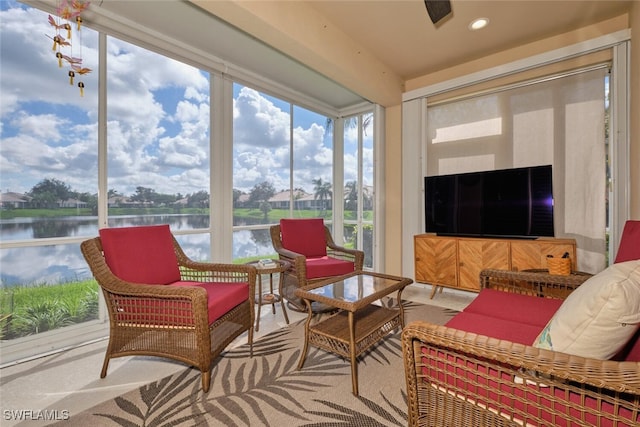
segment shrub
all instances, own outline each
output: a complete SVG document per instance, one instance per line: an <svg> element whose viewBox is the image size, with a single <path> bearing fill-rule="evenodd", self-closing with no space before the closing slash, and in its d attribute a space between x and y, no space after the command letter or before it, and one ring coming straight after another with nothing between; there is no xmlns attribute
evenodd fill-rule
<svg viewBox="0 0 640 427"><path fill-rule="evenodd" d="M55 284L41 284L6 287L0 289L0 338L4 340L18 338L98 318L98 286L94 279L88 280Z"/></svg>

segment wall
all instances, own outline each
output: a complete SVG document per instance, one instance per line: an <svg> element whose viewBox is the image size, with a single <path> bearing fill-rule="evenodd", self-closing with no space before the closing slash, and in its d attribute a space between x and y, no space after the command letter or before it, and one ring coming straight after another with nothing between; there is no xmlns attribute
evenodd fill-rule
<svg viewBox="0 0 640 427"><path fill-rule="evenodd" d="M630 116L630 166L631 180L630 197L631 211L630 213L631 219L640 219L640 2L633 2L630 15L630 26L632 34L631 49L631 88L630 93L631 97Z"/></svg>
<svg viewBox="0 0 640 427"><path fill-rule="evenodd" d="M453 67L405 81L406 92L473 73L479 71L526 58L535 55L615 32L624 29L628 28L628 15L623 15L559 35L510 49Z"/></svg>
<svg viewBox="0 0 640 427"><path fill-rule="evenodd" d="M630 16L623 15L581 29L505 51L438 72L425 75L406 81L405 85L407 92L412 90L524 58L537 54L628 28L632 28L631 74L632 78L631 95L631 150L630 155L631 185L630 194L632 219L640 219L640 119L640 80L636 77L640 75L640 36L636 35L634 46L633 29L637 29L635 34L640 34L640 2L634 2ZM388 256L386 266L388 272L395 274L402 272L402 258L408 256L412 256L412 242L400 242L392 238L386 241L386 252ZM386 204L387 236L391 235L396 236L401 233L402 213L397 200L392 203L388 200ZM388 147L386 163L389 171L402 171L401 149L393 150ZM391 181L387 178L387 194L401 194L402 182ZM397 124L388 122L397 118L392 115L387 115L387 129L399 129ZM391 259L388 254L400 254ZM387 135L388 139L394 135ZM392 174L387 172L388 177Z"/></svg>
<svg viewBox="0 0 640 427"><path fill-rule="evenodd" d="M401 120L401 105L386 108L385 160L386 171L385 178L385 220L386 225L385 234L385 261L384 272L396 275L402 275L402 235L401 231L402 223L402 176L400 172L402 165Z"/></svg>

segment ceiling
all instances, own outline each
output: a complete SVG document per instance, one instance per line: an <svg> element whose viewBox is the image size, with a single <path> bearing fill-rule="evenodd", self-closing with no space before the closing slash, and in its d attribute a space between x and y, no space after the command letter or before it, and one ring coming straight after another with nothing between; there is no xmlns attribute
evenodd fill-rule
<svg viewBox="0 0 640 427"><path fill-rule="evenodd" d="M630 9L632 1L606 0L595 1L575 0L452 0L452 13L436 25L430 21L423 0L325 1L263 2L244 2L245 6L235 6L257 9L269 4L281 11L285 8L310 8L312 15L331 24L343 38L342 43L355 46L386 67L401 82L517 46L563 33L623 14ZM325 66L310 63L310 57L293 48L291 43L278 36L285 32L281 27L258 31L255 16L236 14L227 23L210 12L226 3L205 0L177 1L140 0L136 1L103 0L92 3L91 9L100 12L91 17L97 22L104 16L119 17L137 27L150 29L221 59L225 64L251 71L334 108L341 109L364 101L367 96L359 92L357 86L336 74L329 64ZM473 32L468 29L469 22L476 17L487 17L490 22L486 28ZM296 24L290 21L293 30ZM273 33L273 38L264 37Z"/></svg>
<svg viewBox="0 0 640 427"><path fill-rule="evenodd" d="M309 4L321 13L348 35L393 69L403 80L407 80L507 49L569 31L623 14L631 7L631 1L603 0L598 1L568 0L505 0L495 1L473 0L451 0L452 14L435 25L430 22L423 0L395 1L310 1ZM468 26L472 20L481 17L489 18L489 26L477 31L468 30Z"/></svg>

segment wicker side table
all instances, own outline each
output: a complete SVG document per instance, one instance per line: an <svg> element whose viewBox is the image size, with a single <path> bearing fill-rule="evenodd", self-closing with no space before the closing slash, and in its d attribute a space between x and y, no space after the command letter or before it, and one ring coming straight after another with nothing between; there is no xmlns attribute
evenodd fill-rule
<svg viewBox="0 0 640 427"><path fill-rule="evenodd" d="M544 297L564 299L575 289L592 276L591 274L577 271L565 276L549 274L547 269L539 269L516 271L486 269L481 271L480 276L480 285L481 289L493 289L516 293L532 295Z"/></svg>
<svg viewBox="0 0 640 427"><path fill-rule="evenodd" d="M258 280L258 289L256 299L256 304L258 308L256 319L255 332L259 331L259 325L262 305L271 305L273 314L275 314L275 304L279 302L281 306L286 323L289 324L289 320L282 295L283 289L284 277L283 273L290 268L291 264L287 261L277 259L273 259L275 266L264 267L257 261L248 262L247 264L256 267ZM269 293L263 294L262 275L269 275ZM279 273L279 283L277 292L274 292L273 275Z"/></svg>

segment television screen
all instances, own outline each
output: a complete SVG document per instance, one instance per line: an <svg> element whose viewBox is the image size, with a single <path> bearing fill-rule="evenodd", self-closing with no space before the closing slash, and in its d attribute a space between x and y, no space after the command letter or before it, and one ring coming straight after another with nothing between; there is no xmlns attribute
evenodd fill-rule
<svg viewBox="0 0 640 427"><path fill-rule="evenodd" d="M554 236L553 215L552 166L542 166L425 177L425 213L426 231L443 235L530 238L545 236Z"/></svg>

